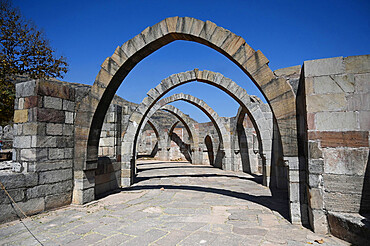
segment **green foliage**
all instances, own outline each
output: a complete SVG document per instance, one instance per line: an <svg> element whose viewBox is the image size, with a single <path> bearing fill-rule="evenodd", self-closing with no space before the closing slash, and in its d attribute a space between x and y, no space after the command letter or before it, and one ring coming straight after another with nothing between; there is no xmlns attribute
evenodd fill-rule
<svg viewBox="0 0 370 246"><path fill-rule="evenodd" d="M0 37L0 124L5 124L13 118L15 91L14 83L18 75L26 76L32 79L55 77L63 77L63 74L67 72L67 63L64 57L54 58L54 50L49 45L47 40L43 37L43 33L37 30L35 26L29 21L25 21L21 16L18 10L14 9L9 1L4 0L0 0L0 24L1 28Z"/></svg>

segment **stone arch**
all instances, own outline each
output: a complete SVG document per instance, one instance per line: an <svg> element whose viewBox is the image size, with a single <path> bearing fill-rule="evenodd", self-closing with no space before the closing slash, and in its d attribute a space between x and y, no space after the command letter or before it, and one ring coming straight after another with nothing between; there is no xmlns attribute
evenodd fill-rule
<svg viewBox="0 0 370 246"><path fill-rule="evenodd" d="M222 164L222 168L230 170L230 166L231 154L229 150L224 152L223 148L230 150L230 133L226 129L221 119L216 112L203 101L190 95L179 93L166 98L162 99L148 109L149 115L151 115L162 107L170 103L175 101L182 100L192 104L200 109L208 116L215 126L222 144L219 155L225 155L225 159ZM123 163L122 166L123 169L131 168L135 161L135 146L137 139L138 134L138 130L141 126L144 120L145 121L144 117L140 117L140 121L137 117L137 113L140 108L145 101L144 98L143 103L138 106L136 111L133 112L130 118L129 123L127 130L131 134L125 134L122 146L125 146L122 151L124 160L129 160L129 162ZM122 184L128 184L127 179L123 178ZM224 158L220 158L221 160Z"/></svg>
<svg viewBox="0 0 370 246"><path fill-rule="evenodd" d="M161 133L163 132L159 130L161 129L160 126L154 121L148 120L147 123L151 127L154 132L156 136L157 142L151 152L150 157L154 157L159 150L160 146L160 142L163 134ZM143 126L139 133L139 135L138 139L142 139L144 131L143 130L146 124L143 124Z"/></svg>
<svg viewBox="0 0 370 246"><path fill-rule="evenodd" d="M261 100L255 96L250 96L250 100L247 104L249 108L245 108L242 106L239 107L237 114L235 117L235 121L230 130L232 138L231 143L234 154L237 149L235 145L237 143L239 143L238 136L238 125L242 123L245 117L245 114L252 115L253 119L251 119L252 123L255 121L254 128L256 132L256 136L258 140L258 149L260 157L262 169L263 177L263 183L266 187L270 185L271 163L272 156L273 126L273 116L270 108L265 104L263 104ZM241 150L239 150L241 155Z"/></svg>
<svg viewBox="0 0 370 246"><path fill-rule="evenodd" d="M285 78L278 78L271 70L268 65L269 61L260 50L256 51L249 46L243 38L209 21L203 21L188 17L171 17L163 20L153 26L147 28L141 33L117 48L112 56L104 61L92 87L88 93L76 106L74 165L74 175L76 184L73 195L73 202L82 204L94 199L94 188L91 184L94 180L94 171L97 166L98 148L100 133L103 122L104 116L119 86L131 70L143 59L160 48L176 40L185 40L200 43L216 50L227 57L239 67L255 84L261 91L269 103L275 115L282 144L282 150L285 157L294 157L295 162L297 158L296 119L296 110L295 95L291 86ZM167 92L165 87L162 92Z"/></svg>
<svg viewBox="0 0 370 246"><path fill-rule="evenodd" d="M193 160L192 164L199 162L199 159L197 154L198 142L198 135L197 131L194 130L195 128L192 122L188 120L188 118L182 111L175 107L171 105L164 105L164 106L160 108L160 109L170 113L174 115L184 126L188 133L190 141L191 149L192 147L191 151L195 153L195 158L191 159ZM161 148L162 153L161 154L163 159L167 160L169 158L166 158L168 149L168 144L167 146L168 140L168 135L164 133L165 137L160 138L164 141L161 144ZM142 125L142 129L145 124L158 109L154 109L152 108L144 120ZM142 130L141 128L140 133Z"/></svg>
<svg viewBox="0 0 370 246"><path fill-rule="evenodd" d="M257 105L258 104L253 104L253 96L248 95L245 89L236 84L235 82L219 73L215 73L207 70L201 71L195 69L190 71L180 73L172 75L164 80L154 88L147 93L147 96L131 115L129 122L130 122L125 136L127 140L130 139L130 142L125 141L122 145L124 148L124 152L129 153L128 149L132 148L132 140L135 139L135 133L142 123L142 119L145 118L148 112L155 111L154 105L161 105L157 102L164 94L180 85L195 81L212 85L222 90L236 100L242 107L246 109L249 116L256 130L258 135L265 135L264 139L272 139L272 129L266 128L265 121L265 117L263 113ZM261 153L263 154L264 162L264 166L271 161L271 142L262 141ZM133 156L124 156L122 168L126 169L126 173L128 174ZM225 153L229 159L226 160L227 169L231 169L231 153ZM231 151L230 140L232 139L228 139L226 148ZM268 170L264 169L264 177L267 177ZM130 182L126 181L126 185ZM219 125L224 125L220 123Z"/></svg>
<svg viewBox="0 0 370 246"><path fill-rule="evenodd" d="M87 170L94 169L96 165L98 140L103 117L116 91L123 80L136 64L144 58L160 48L176 40L184 40L197 42L211 47L227 57L246 73L266 97L272 108L282 133L284 154L297 156L296 138L285 134L295 129L295 95L289 83L283 78L277 78L268 66L269 61L260 51L256 51L249 46L243 38L209 21L203 21L188 17L172 17L161 21L155 25L147 28L141 33L117 48L112 56L107 58L103 63L89 94L78 103L76 121L76 144L79 148L75 155L75 169L80 170Z"/></svg>

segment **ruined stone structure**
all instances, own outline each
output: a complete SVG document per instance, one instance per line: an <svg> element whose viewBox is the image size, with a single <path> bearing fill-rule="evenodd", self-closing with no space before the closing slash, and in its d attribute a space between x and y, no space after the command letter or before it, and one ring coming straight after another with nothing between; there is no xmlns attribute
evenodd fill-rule
<svg viewBox="0 0 370 246"><path fill-rule="evenodd" d="M152 146L158 144L153 155L162 160L170 160L171 143L178 140L179 151L194 164L206 163L226 170L241 171L263 175L263 184L274 190L278 189L286 191L291 222L305 225L316 231L325 233L329 231L350 241L355 241L367 236L356 230L344 235L343 228L356 224L350 218L367 218L359 216L370 213L369 135L370 127L370 55L304 61L303 65L271 71L268 60L262 53L251 48L244 39L209 21L203 21L187 17L172 17L146 29L141 33L117 48L102 64L93 86L43 80L22 81L16 85L16 98L14 124L13 160L23 165L20 173L0 173L0 181L8 188L10 193L22 209L31 214L72 203L83 204L92 201L104 193L122 187L130 186L136 173L135 160L143 142L138 140L147 133L147 123L151 126ZM226 56L253 81L265 97L268 104L251 95L235 82L218 73L196 69L171 75L149 91L140 105L127 102L115 95L117 89L135 65L158 49L176 40L187 40L206 45ZM192 81L206 83L221 89L239 103L240 109L235 118L222 118L200 99L195 98L190 95L178 94L162 99L166 93L179 86ZM197 123L167 103L182 99L197 106L210 118L210 123ZM1 193L0 208L2 221L16 217L5 195ZM153 117L154 112L165 112L173 118L165 124L158 124L158 117ZM180 121L187 137L174 138Z"/></svg>

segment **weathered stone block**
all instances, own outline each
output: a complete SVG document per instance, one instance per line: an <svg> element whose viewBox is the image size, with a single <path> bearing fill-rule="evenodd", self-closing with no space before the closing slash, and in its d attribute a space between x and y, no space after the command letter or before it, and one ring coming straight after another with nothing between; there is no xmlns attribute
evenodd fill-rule
<svg viewBox="0 0 370 246"><path fill-rule="evenodd" d="M355 130L359 129L357 121L358 115L356 112L319 112L315 114L316 129L322 131L339 130L343 131L344 130Z"/></svg>
<svg viewBox="0 0 370 246"><path fill-rule="evenodd" d="M36 82L37 81L33 80L31 81L30 81L19 83L16 84L16 96L17 98L22 97L26 97L35 95Z"/></svg>
<svg viewBox="0 0 370 246"><path fill-rule="evenodd" d="M313 188L309 189L309 197L310 207L313 209L318 209L322 210L323 208L323 192L321 188Z"/></svg>
<svg viewBox="0 0 370 246"><path fill-rule="evenodd" d="M72 192L68 192L66 193L58 194L54 195L50 195L45 197L45 209L50 209L67 205L71 203L72 199Z"/></svg>
<svg viewBox="0 0 370 246"><path fill-rule="evenodd" d="M311 140L321 140L321 148L330 147L351 147L355 148L362 147L368 147L369 145L368 139L369 135L368 131L347 131L345 132L341 131L339 132L335 131L317 131L313 132L308 132L308 138Z"/></svg>
<svg viewBox="0 0 370 246"><path fill-rule="evenodd" d="M37 163L35 169L36 172L50 171L52 170L63 169L72 168L73 164L72 160L56 160L58 161L53 161L41 162Z"/></svg>
<svg viewBox="0 0 370 246"><path fill-rule="evenodd" d="M57 109L52 109L38 108L37 111L37 120L41 122L61 123L63 123L65 122L65 116L64 111L56 110Z"/></svg>
<svg viewBox="0 0 370 246"><path fill-rule="evenodd" d="M39 174L39 184L54 183L72 179L72 169L59 169L61 170L56 170L41 172Z"/></svg>
<svg viewBox="0 0 370 246"><path fill-rule="evenodd" d="M322 174L324 170L324 160L309 160L308 165L308 169L309 173L314 174Z"/></svg>
<svg viewBox="0 0 370 246"><path fill-rule="evenodd" d="M72 111L72 113L75 109L75 102L68 100L63 100L63 105L62 109L68 111Z"/></svg>
<svg viewBox="0 0 370 246"><path fill-rule="evenodd" d="M49 135L63 135L63 124L47 124L46 127L46 134Z"/></svg>
<svg viewBox="0 0 370 246"><path fill-rule="evenodd" d="M322 94L343 93L349 93L354 92L355 88L355 85L354 76L350 74L346 74L342 75L343 74L339 75L331 75L318 77L314 77L313 80L313 90L315 94Z"/></svg>
<svg viewBox="0 0 370 246"><path fill-rule="evenodd" d="M62 100L63 99L54 97L46 96L44 98L44 106L45 108L49 108L61 110L62 108Z"/></svg>
<svg viewBox="0 0 370 246"><path fill-rule="evenodd" d="M345 68L343 60L343 57L337 57L333 58L322 59L306 61L305 60L304 65L305 77L308 77L319 76L337 74L341 74L345 72Z"/></svg>
<svg viewBox="0 0 370 246"><path fill-rule="evenodd" d="M307 109L308 112L311 113L326 111L342 111L346 109L347 107L347 102L346 97L344 93L339 93L341 94L335 94L315 95L311 95L306 97Z"/></svg>
<svg viewBox="0 0 370 246"><path fill-rule="evenodd" d="M326 192L331 192L350 193L361 194L363 189L364 178L363 176L351 175L344 175L328 174L324 174L323 177L323 181L324 187Z"/></svg>
<svg viewBox="0 0 370 246"><path fill-rule="evenodd" d="M352 111L369 110L370 110L370 93L366 93L368 94L357 94L351 95L347 97L348 103L348 110Z"/></svg>
<svg viewBox="0 0 370 246"><path fill-rule="evenodd" d="M60 83L55 82L51 81L40 80L39 82L38 93L40 95L47 96L56 97L73 101L75 97L75 91L67 85L63 85Z"/></svg>
<svg viewBox="0 0 370 246"><path fill-rule="evenodd" d="M308 144L308 156L310 160L313 159L318 159L322 158L322 151L319 147L318 142L309 141Z"/></svg>
<svg viewBox="0 0 370 246"><path fill-rule="evenodd" d="M15 136L13 142L13 147L16 148L31 148L31 136Z"/></svg>
<svg viewBox="0 0 370 246"><path fill-rule="evenodd" d="M345 57L344 60L346 71L348 73L366 73L370 72L370 55L362 55L360 56L353 56Z"/></svg>
<svg viewBox="0 0 370 246"><path fill-rule="evenodd" d="M20 123L27 122L28 120L28 110L26 109L22 109L24 110L15 110L14 113L14 119L13 117L14 123Z"/></svg>
<svg viewBox="0 0 370 246"><path fill-rule="evenodd" d="M64 148L50 148L49 151L49 155L48 155L50 160L61 159L65 158L64 157Z"/></svg>
<svg viewBox="0 0 370 246"><path fill-rule="evenodd" d="M65 193L72 190L73 185L72 184L72 180L67 180L69 181L58 182L60 183L49 184L39 185L34 187L27 190L27 198L29 199L39 197L43 197L49 195L56 194Z"/></svg>
<svg viewBox="0 0 370 246"><path fill-rule="evenodd" d="M328 211L339 212L358 213L360 209L361 199L361 194L352 193L332 192L325 192L324 198L325 200L325 206Z"/></svg>
<svg viewBox="0 0 370 246"><path fill-rule="evenodd" d="M36 161L36 150L34 149L21 149L20 160L23 161Z"/></svg>
<svg viewBox="0 0 370 246"><path fill-rule="evenodd" d="M324 167L325 173L339 174L358 175L363 175L365 171L368 155L368 149L354 149L338 148L334 149L330 148L323 151L324 157Z"/></svg>
<svg viewBox="0 0 370 246"><path fill-rule="evenodd" d="M328 232L328 224L326 214L323 212L325 211L313 209L312 211L311 209L311 214L313 223L311 224L313 227L314 232L323 234L327 234Z"/></svg>
<svg viewBox="0 0 370 246"><path fill-rule="evenodd" d="M65 123L68 124L73 124L74 120L74 114L76 113L72 112L65 112Z"/></svg>
<svg viewBox="0 0 370 246"><path fill-rule="evenodd" d="M356 92L361 93L369 93L370 91L369 80L370 82L370 73L366 73L364 74L355 74L354 76L355 82Z"/></svg>

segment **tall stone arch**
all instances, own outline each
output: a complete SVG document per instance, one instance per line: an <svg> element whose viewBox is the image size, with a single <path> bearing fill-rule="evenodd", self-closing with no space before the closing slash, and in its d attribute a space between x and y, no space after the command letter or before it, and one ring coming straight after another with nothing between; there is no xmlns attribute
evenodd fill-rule
<svg viewBox="0 0 370 246"><path fill-rule="evenodd" d="M199 162L199 158L197 153L198 145L198 134L196 130L195 132L195 127L193 124L183 112L177 108L171 105L164 105L164 106L160 108L160 109L170 113L174 115L178 120L178 121L182 123L187 131L190 139L190 143L192 150L193 153L195 153L195 156L193 156L193 163L197 164ZM160 153L160 159L167 160L168 160L167 156L168 146L167 147L168 140L168 136L169 135L165 134L166 136L162 138L160 148L161 148ZM142 127L145 126L145 122L150 120L151 116L158 110L152 108L143 122Z"/></svg>
<svg viewBox="0 0 370 246"><path fill-rule="evenodd" d="M222 147L226 150L223 154L225 155L225 161L223 164L223 169L230 169L231 154L230 143L230 134L226 129L222 121L216 112L203 101L190 95L179 93L163 99L158 102L152 106L149 110L149 115L151 115L162 107L170 103L175 101L182 100L188 102L192 104L200 109L208 116L215 126L218 133L219 137L222 141L223 146ZM123 156L122 169L127 170L122 173L128 173L128 169L132 170L134 164L135 152L136 146L135 145L140 127L145 122L145 118L138 119L137 112L142 104L137 107L137 110L133 112L130 118L128 127L127 128L131 134L125 134L122 145L123 147L122 151ZM122 177L122 185L127 185L128 181L126 180L130 177ZM140 122L134 121L138 120Z"/></svg>
<svg viewBox="0 0 370 246"><path fill-rule="evenodd" d="M113 55L104 61L93 85L87 96L76 105L75 136L74 167L75 186L73 197L73 203L85 203L94 199L93 187L90 183L94 181L94 171L97 166L98 147L101 128L105 114L119 86L131 70L143 59L160 48L176 40L184 40L196 42L209 46L227 57L239 67L252 80L265 96L269 103L276 119L282 142L284 157L295 157L287 160L296 160L297 154L296 125L296 112L295 95L292 88L285 78L277 78L268 66L269 61L260 51L256 51L249 46L243 38L209 21L205 22L197 19L186 17L170 17L148 28L121 46L117 47Z"/></svg>

